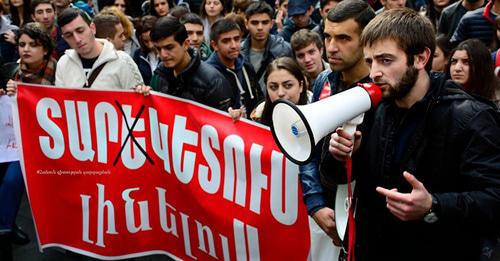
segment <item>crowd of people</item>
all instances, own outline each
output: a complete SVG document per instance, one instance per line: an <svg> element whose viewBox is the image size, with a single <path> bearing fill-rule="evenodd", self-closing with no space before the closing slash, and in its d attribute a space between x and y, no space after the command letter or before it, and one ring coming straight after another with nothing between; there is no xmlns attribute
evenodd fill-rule
<svg viewBox="0 0 500 261"><path fill-rule="evenodd" d="M373 82L380 86L384 99L380 106L369 110L354 136L339 129L324 138L315 148L312 159L299 167L303 198L309 214L333 244L341 247L341 258L347 257L347 249L353 249L357 260L493 260L500 235L500 68L500 0L255 0L0 0L0 95L14 96L17 91L16 82L21 82L75 88L111 89L134 89L145 96L154 91L195 101L226 112L236 121L243 117L271 126L273 102L282 98L299 105L316 102L363 83ZM0 260L12 260L12 244L25 244L31 240L15 223L24 187L19 161L0 163ZM356 244L350 247L337 233L334 204L336 186L346 182L345 160L352 157L352 173L356 181Z"/></svg>

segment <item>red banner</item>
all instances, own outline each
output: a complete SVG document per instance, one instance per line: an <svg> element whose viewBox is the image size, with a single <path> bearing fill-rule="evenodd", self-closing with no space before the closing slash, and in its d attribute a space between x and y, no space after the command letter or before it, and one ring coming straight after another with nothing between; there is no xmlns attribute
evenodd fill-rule
<svg viewBox="0 0 500 261"><path fill-rule="evenodd" d="M159 94L144 96L133 92L54 88L19 84L15 116L27 190L41 249L57 246L98 258L113 259L163 253L183 259L217 260L306 260L310 243L307 214L301 198L297 167L285 159L275 144L269 130L246 120L233 123L227 114L192 102Z"/></svg>

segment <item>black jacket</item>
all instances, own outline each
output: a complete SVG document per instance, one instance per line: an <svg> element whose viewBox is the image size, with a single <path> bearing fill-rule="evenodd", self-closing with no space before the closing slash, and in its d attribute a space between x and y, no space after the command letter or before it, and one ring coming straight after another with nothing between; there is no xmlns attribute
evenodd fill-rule
<svg viewBox="0 0 500 261"><path fill-rule="evenodd" d="M433 78L430 90L424 98L407 110L399 109L393 102L383 101L376 110L373 121L366 125L360 150L353 155L353 173L357 181L355 195L357 199L356 215L357 231L356 260L478 260L480 255L480 238L500 231L500 118L494 106L476 100L461 90L451 81L445 82L444 78ZM403 171L411 172L439 202L438 221L432 225L420 220L403 222L392 215L386 207L385 198L374 190L378 185L389 189L396 188L403 193L411 192L411 187L402 175ZM323 153L320 168L323 183L328 187L346 181L341 179L346 176L343 164L333 159L326 148Z"/></svg>
<svg viewBox="0 0 500 261"><path fill-rule="evenodd" d="M196 101L211 107L225 111L233 104L233 92L227 80L213 67L200 61L200 58L194 50L190 47L189 52L191 59L189 64L182 73L175 77L172 69L168 69L161 63L156 70L151 81L151 86L153 90L178 97Z"/></svg>
<svg viewBox="0 0 500 261"><path fill-rule="evenodd" d="M206 63L212 66L225 76L225 77L231 85L233 90L235 103L242 104L245 106L247 112L252 112L257 105L262 101L264 96L261 88L258 82L255 71L253 69L252 65L245 61L241 55L236 60L234 70L226 67L220 60L216 51L207 59ZM236 104L233 108L240 108Z"/></svg>

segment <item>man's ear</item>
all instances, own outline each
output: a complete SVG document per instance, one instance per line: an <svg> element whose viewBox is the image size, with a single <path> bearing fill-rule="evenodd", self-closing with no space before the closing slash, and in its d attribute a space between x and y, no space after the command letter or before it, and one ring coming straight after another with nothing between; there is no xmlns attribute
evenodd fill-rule
<svg viewBox="0 0 500 261"><path fill-rule="evenodd" d="M210 45L214 51L218 51L218 50L217 46L216 41L212 40L210 41Z"/></svg>
<svg viewBox="0 0 500 261"><path fill-rule="evenodd" d="M424 51L419 54L415 55L414 56L414 65L417 70L420 70L425 69L426 66L430 59L430 56L434 54L431 53L431 51L429 48L425 48Z"/></svg>
<svg viewBox="0 0 500 261"><path fill-rule="evenodd" d="M95 36L96 32L96 27L94 23L92 22L89 26L91 30L92 31L94 36Z"/></svg>
<svg viewBox="0 0 500 261"><path fill-rule="evenodd" d="M186 38L184 42L183 41L183 46L186 51L187 51L190 46L189 39L190 38Z"/></svg>

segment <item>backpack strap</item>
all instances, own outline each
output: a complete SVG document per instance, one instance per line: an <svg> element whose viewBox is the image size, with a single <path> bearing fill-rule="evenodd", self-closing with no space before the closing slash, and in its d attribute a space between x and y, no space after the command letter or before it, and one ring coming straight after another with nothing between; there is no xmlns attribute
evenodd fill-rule
<svg viewBox="0 0 500 261"><path fill-rule="evenodd" d="M89 77L85 83L83 87L84 88L90 88L95 80L106 64L107 63L103 63L93 70Z"/></svg>

